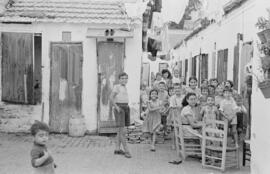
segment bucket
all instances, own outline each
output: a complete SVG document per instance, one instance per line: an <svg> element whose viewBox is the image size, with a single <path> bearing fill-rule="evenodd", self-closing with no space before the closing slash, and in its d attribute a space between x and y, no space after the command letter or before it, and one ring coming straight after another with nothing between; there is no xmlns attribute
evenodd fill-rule
<svg viewBox="0 0 270 174"><path fill-rule="evenodd" d="M84 118L82 117L71 117L69 120L69 136L75 137L79 137L84 136L85 132L86 132L86 128Z"/></svg>

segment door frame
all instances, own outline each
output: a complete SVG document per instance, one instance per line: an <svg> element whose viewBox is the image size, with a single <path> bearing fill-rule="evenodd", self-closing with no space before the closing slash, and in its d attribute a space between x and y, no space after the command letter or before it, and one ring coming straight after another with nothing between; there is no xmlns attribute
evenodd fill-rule
<svg viewBox="0 0 270 174"><path fill-rule="evenodd" d="M126 45L125 39L122 41L111 41L101 40L99 41L96 37L96 51L97 69L97 97L97 109L96 107L97 115L97 133L112 133L116 133L116 129L114 128L107 128L108 130L108 132L106 131L101 131L102 127L100 127L101 116L99 115L101 114L100 111L101 111L100 104L101 100L100 102L101 86L100 88L101 82L101 73L99 67L99 56L98 47L100 43L118 43L123 44L123 48L124 54L123 52L122 66L122 70L124 70L125 61L126 55L126 48L125 43ZM105 127L104 129L106 129Z"/></svg>
<svg viewBox="0 0 270 174"><path fill-rule="evenodd" d="M69 42L57 41L55 42L53 41L49 43L49 49L50 47L49 51L50 67L50 79L49 86L50 84L49 89L49 126L51 123L51 116L52 112L51 108L52 100L52 95L51 97L52 90L51 85L52 87L52 60L53 54L52 56L53 52L52 49L54 44L80 44L82 47L83 49L83 42ZM83 77L82 79L82 91L81 96L83 92ZM83 76L83 69L82 70L82 78ZM82 110L82 106L81 107L81 112ZM82 101L81 101L81 105L82 105ZM83 68L83 64L82 67ZM82 100L82 96L81 99Z"/></svg>

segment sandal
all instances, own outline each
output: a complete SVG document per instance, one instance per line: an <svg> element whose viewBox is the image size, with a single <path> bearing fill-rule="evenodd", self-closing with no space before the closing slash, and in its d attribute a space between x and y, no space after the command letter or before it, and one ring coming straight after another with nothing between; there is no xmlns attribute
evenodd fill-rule
<svg viewBox="0 0 270 174"><path fill-rule="evenodd" d="M124 155L126 158L131 158L132 157L130 153L129 152L125 152Z"/></svg>
<svg viewBox="0 0 270 174"><path fill-rule="evenodd" d="M114 153L116 155L125 155L125 152L122 150L115 150Z"/></svg>
<svg viewBox="0 0 270 174"><path fill-rule="evenodd" d="M171 161L168 162L171 164L178 165L182 163L182 160L177 161L175 160Z"/></svg>
<svg viewBox="0 0 270 174"><path fill-rule="evenodd" d="M157 149L151 148L150 151L155 152L156 150Z"/></svg>

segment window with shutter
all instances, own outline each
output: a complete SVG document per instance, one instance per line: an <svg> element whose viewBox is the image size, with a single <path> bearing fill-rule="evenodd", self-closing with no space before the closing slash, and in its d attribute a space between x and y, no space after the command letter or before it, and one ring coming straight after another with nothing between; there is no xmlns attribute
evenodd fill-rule
<svg viewBox="0 0 270 174"><path fill-rule="evenodd" d="M38 41L34 40L34 35L31 33L22 33L6 32L1 33L2 41L2 101L14 103L34 104L41 98L35 98L35 87L38 87L37 83L34 83L34 79L38 81L35 77L39 74L41 74L41 43L39 46L37 43ZM36 57L40 57L33 66L33 55ZM38 45L34 48L33 44ZM35 67L40 64L40 67ZM37 74L34 74L34 69Z"/></svg>
<svg viewBox="0 0 270 174"><path fill-rule="evenodd" d="M223 49L225 50L219 50L218 53L218 57L217 72L217 77L219 82L222 82L227 80L227 72L228 56L228 49Z"/></svg>

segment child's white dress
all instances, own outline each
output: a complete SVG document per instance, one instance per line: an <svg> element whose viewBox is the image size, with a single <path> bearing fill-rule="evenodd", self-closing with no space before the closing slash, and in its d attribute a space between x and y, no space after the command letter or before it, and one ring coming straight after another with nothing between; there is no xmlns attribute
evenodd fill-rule
<svg viewBox="0 0 270 174"><path fill-rule="evenodd" d="M159 110L149 111L149 109L145 120L144 121L142 131L145 132L152 133L157 130L158 126L159 127L161 123L161 115ZM162 106L162 102L159 100L154 101L156 102L150 101L149 100L149 104L151 108L154 108Z"/></svg>

